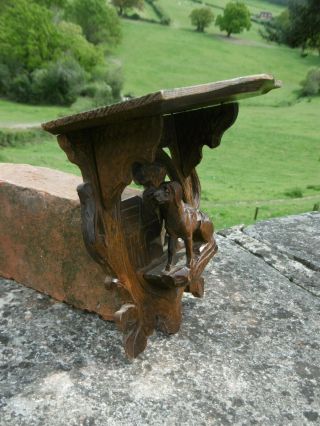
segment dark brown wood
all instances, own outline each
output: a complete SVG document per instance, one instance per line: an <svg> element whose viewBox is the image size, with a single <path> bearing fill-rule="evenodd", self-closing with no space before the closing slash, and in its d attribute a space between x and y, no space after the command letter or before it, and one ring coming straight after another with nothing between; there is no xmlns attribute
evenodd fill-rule
<svg viewBox="0 0 320 426"><path fill-rule="evenodd" d="M236 121L239 106L231 101L240 97L266 92L278 86L271 76L262 75L182 89L163 91L138 99L45 124L44 128L53 133L59 133L58 140L61 147L67 154L69 159L81 169L84 183L78 187L82 213L82 229L84 242L92 258L103 268L107 288L119 288L126 303L115 313L114 318L123 334L125 351L128 357L135 357L145 349L148 337L156 329L169 333L177 333L181 323L181 299L184 291L190 292L196 297L202 297L204 292L204 281L201 275L205 267L218 250L213 234L214 229L211 220L199 210L200 198L200 182L195 168L201 162L203 146L217 147L224 132ZM123 190L133 181L144 188L142 194L120 201ZM229 103L218 105L222 100Z"/></svg>
<svg viewBox="0 0 320 426"><path fill-rule="evenodd" d="M82 113L62 118L43 124L44 130L57 135L58 134L102 125L113 122L121 122L141 117L170 114L185 111L232 102L249 97L263 94L281 86L280 81L275 81L273 76L266 74L260 74L212 83L176 89L166 90L162 90L139 98L135 98L124 102Z"/></svg>

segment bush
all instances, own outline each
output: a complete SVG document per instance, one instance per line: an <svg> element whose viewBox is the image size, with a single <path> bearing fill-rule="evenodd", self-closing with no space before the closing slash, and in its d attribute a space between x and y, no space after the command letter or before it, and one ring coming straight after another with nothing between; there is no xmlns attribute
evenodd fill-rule
<svg viewBox="0 0 320 426"><path fill-rule="evenodd" d="M71 57L70 58L59 60L50 64L45 68L37 70L33 73L32 96L34 102L44 102L59 105L71 105L78 97L85 82L85 73L83 69L76 60Z"/></svg>
<svg viewBox="0 0 320 426"><path fill-rule="evenodd" d="M104 106L108 105L113 102L112 91L111 87L107 85L99 83L97 86L97 89L101 84L100 90L96 90L96 95L93 97L86 96L82 96L78 97L76 101L72 104L71 109L73 113L77 113ZM85 89L84 92L85 94Z"/></svg>
<svg viewBox="0 0 320 426"><path fill-rule="evenodd" d="M86 98L91 98L90 107L94 107L100 105L106 105L120 100L123 81L121 66L117 63L100 65L94 68L90 76L71 55L69 58L65 58L54 62L50 62L47 66L36 70L32 73L22 72L10 80L10 75L7 81L7 71L5 66L0 66L0 85L3 89L1 94L14 101L30 103L64 105L68 106L74 103L79 96Z"/></svg>
<svg viewBox="0 0 320 426"><path fill-rule="evenodd" d="M144 1L142 0L112 0L111 2L118 10L119 15L122 16L123 16L126 11L131 9L134 8L142 9L144 5Z"/></svg>
<svg viewBox="0 0 320 426"><path fill-rule="evenodd" d="M311 70L310 70L307 75L305 80L304 80L300 83L302 87L301 96L315 96L320 94L320 68L316 68Z"/></svg>
<svg viewBox="0 0 320 426"><path fill-rule="evenodd" d="M5 129L0 129L0 147L14 146L18 146L22 145L26 143L39 142L48 137L47 133L40 129L17 130Z"/></svg>
<svg viewBox="0 0 320 426"><path fill-rule="evenodd" d="M0 95L5 96L7 95L7 92L10 84L11 76L10 72L9 67L5 64L0 63Z"/></svg>
<svg viewBox="0 0 320 426"><path fill-rule="evenodd" d="M70 54L74 57L85 70L86 72L91 73L94 67L105 62L103 51L100 46L96 46L91 43L87 41L83 34L82 28L78 25L70 22L62 21L58 24L59 32L61 36L60 46L60 50L65 53Z"/></svg>
<svg viewBox="0 0 320 426"><path fill-rule="evenodd" d="M289 190L284 193L285 196L289 198L301 198L303 197L303 193L301 189L297 187Z"/></svg>
<svg viewBox="0 0 320 426"><path fill-rule="evenodd" d="M92 98L93 104L94 105L105 105L109 104L113 102L113 97L112 90L111 86L102 81L98 81L96 82L92 82L88 84L83 88L81 92L81 96L89 98Z"/></svg>
<svg viewBox="0 0 320 426"><path fill-rule="evenodd" d="M71 110L71 111L73 114L91 110L98 107L96 106L98 106L96 102L93 98L81 96L80 97L79 96L73 105L72 103Z"/></svg>
<svg viewBox="0 0 320 426"><path fill-rule="evenodd" d="M100 81L98 82L103 82L110 86L112 90L113 101L118 101L121 97L121 92L123 84L123 75L122 71L121 64L117 62L113 62L107 65L109 67L103 66L96 67L96 68L93 72L92 76L92 80L95 82Z"/></svg>
<svg viewBox="0 0 320 426"><path fill-rule="evenodd" d="M126 18L134 20L140 20L141 18L141 17L138 13L134 13L130 15L126 15Z"/></svg>
<svg viewBox="0 0 320 426"><path fill-rule="evenodd" d="M167 14L162 8L161 6L157 4L157 0L146 0L146 1L153 9L155 13L159 19L160 20L160 24L163 25L169 26L171 23L171 19Z"/></svg>
<svg viewBox="0 0 320 426"><path fill-rule="evenodd" d="M23 72L13 78L10 82L9 87L7 93L8 98L15 101L22 102L26 103L31 101L32 97L32 84L29 73Z"/></svg>

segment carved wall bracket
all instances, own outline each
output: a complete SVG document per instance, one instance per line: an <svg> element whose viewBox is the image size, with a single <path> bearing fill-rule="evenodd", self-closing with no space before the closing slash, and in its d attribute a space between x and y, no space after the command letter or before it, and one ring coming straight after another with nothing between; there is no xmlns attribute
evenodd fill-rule
<svg viewBox="0 0 320 426"><path fill-rule="evenodd" d="M209 217L199 210L201 190L196 168L202 158L203 145L214 148L218 146L225 131L236 121L239 105L233 101L236 95L225 94L230 103L209 106L213 95L205 97L197 89L187 108L185 96L182 96L165 111L154 95L136 100L134 107L125 102L122 111L117 105L105 108L103 113L98 110L44 125L45 129L57 134L59 143L71 162L77 164L82 173L84 183L77 187L81 204L83 240L90 255L102 267L106 275L106 286L117 286L125 296L126 303L113 315L119 328L123 333L125 351L128 357L134 358L146 348L148 338L156 329L169 333L177 333L181 323L181 299L185 291L191 292L195 297L202 297L204 292L204 281L201 274L218 249L213 235L213 225ZM143 189L140 195L121 201L123 189L133 182ZM262 91L264 86L272 89L271 79L261 78L255 92ZM253 82L248 85L251 91Z"/></svg>

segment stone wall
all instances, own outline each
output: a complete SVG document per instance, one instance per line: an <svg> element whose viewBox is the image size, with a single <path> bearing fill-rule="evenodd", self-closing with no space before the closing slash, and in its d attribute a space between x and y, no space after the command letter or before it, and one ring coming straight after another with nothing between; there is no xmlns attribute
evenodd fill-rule
<svg viewBox="0 0 320 426"><path fill-rule="evenodd" d="M205 273L206 289L204 299L195 299L188 295L184 296L182 328L179 333L170 337L159 334L150 339L146 351L131 363L125 358L120 337L113 323L102 321L98 316L77 310L9 280L0 280L0 424L6 426L29 425L81 425L85 426L142 425L294 425L320 424L320 302L319 297L320 213L312 213L261 222L253 226L232 228L218 235L219 253L213 260Z"/></svg>

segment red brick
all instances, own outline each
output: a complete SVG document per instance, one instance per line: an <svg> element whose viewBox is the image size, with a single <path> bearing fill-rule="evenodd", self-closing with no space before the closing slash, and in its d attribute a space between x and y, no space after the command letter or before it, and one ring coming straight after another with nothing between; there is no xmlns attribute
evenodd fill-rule
<svg viewBox="0 0 320 426"><path fill-rule="evenodd" d="M57 300L67 302L78 308L96 312L105 319L112 320L113 314L122 304L122 296L117 289L109 289L104 285L105 275L100 268L88 255L83 243L81 231L80 208L76 187L82 181L80 177L46 168L11 164L0 164L0 275L6 278L13 279L29 287L51 296ZM127 192L135 194L131 189Z"/></svg>

